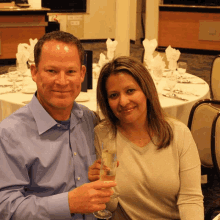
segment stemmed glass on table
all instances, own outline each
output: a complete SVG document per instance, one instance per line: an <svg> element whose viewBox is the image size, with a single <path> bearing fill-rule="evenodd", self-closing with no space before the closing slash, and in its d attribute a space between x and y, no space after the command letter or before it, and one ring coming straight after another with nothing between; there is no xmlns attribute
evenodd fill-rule
<svg viewBox="0 0 220 220"><path fill-rule="evenodd" d="M102 181L114 181L115 179L117 164L117 159L116 146L112 146L112 147L108 145L103 145L102 143L102 155L101 160L100 179ZM109 219L112 217L112 213L109 211L105 209L93 213L96 218L105 219ZM115 198L118 196L115 192L111 197L111 198Z"/></svg>
<svg viewBox="0 0 220 220"><path fill-rule="evenodd" d="M15 83L17 79L19 76L19 70L18 72L17 67L9 67L8 72L8 76L11 80L13 83L12 91L10 92L16 92L15 87L16 87Z"/></svg>
<svg viewBox="0 0 220 220"><path fill-rule="evenodd" d="M178 63L177 67L178 65L177 69L180 75L180 82L182 82L183 78L183 76L186 72L187 67L187 63L185 62L180 61L179 63L178 61Z"/></svg>
<svg viewBox="0 0 220 220"><path fill-rule="evenodd" d="M170 91L168 95L170 97L174 97L175 95L173 92L175 85L176 87L177 81L177 75L174 70L172 71L167 72L166 77L166 83L169 88Z"/></svg>
<svg viewBox="0 0 220 220"><path fill-rule="evenodd" d="M161 80L163 76L163 69L161 68L155 68L152 70L153 74L152 72L152 77L156 87L158 94L160 94L159 89L159 83Z"/></svg>
<svg viewBox="0 0 220 220"><path fill-rule="evenodd" d="M163 69L161 68L154 68L153 71L153 79L155 82L156 86L158 86L158 85L161 80L163 76Z"/></svg>

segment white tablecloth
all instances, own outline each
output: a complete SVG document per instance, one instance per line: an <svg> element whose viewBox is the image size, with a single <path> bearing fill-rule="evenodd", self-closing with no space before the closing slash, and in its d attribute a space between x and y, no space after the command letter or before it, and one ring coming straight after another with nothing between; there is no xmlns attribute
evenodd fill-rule
<svg viewBox="0 0 220 220"><path fill-rule="evenodd" d="M197 77L193 77L193 76L189 74L191 81L196 82L201 82L205 84L177 84L176 88L180 87L184 91L192 92L200 96L186 95L178 95L190 101L185 101L174 99L168 98L161 95L160 93L168 93L162 89L166 87L165 77L162 79L158 86L159 97L161 105L167 114L178 119L186 124L187 124L190 111L192 107L198 100L204 99L210 97L209 92L209 87L207 83L203 80ZM29 101L33 98L33 94L28 94L21 92L4 94L0 95L0 121L1 121L15 111L26 104L22 103L25 101ZM96 92L97 79L93 79L93 90L90 90L86 93L81 93L77 98L77 102L86 106L93 111L97 111ZM36 88L35 84L32 80L30 76L25 78L25 82L26 86L24 88L25 92L29 90L33 90L34 86ZM0 78L0 85L9 84L8 79L6 78ZM12 89L10 88L3 88L0 86L0 93ZM82 101L88 99L90 101Z"/></svg>
<svg viewBox="0 0 220 220"><path fill-rule="evenodd" d="M195 83L188 84L186 83L178 83L175 88L176 89L180 88L182 91L195 94L199 96L183 94L176 94L179 96L188 100L189 101L185 101L174 99L168 98L161 95L161 93L168 93L162 89L167 88L165 79L164 77L161 83L160 81L159 90L159 96L160 102L162 107L165 111L170 116L178 119L187 125L190 112L193 105L198 101L204 99L210 98L210 94L209 85L202 79L198 77L194 76L190 74L185 75L189 77L188 80Z"/></svg>

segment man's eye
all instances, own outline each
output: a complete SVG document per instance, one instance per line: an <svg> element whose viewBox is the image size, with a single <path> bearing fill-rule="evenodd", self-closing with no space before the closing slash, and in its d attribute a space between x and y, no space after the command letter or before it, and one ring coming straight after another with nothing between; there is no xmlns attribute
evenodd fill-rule
<svg viewBox="0 0 220 220"><path fill-rule="evenodd" d="M69 69L68 74L73 74L77 71L73 70L70 70Z"/></svg>
<svg viewBox="0 0 220 220"><path fill-rule="evenodd" d="M56 73L56 71L52 69L48 69L47 71L46 69L47 72L52 73Z"/></svg>

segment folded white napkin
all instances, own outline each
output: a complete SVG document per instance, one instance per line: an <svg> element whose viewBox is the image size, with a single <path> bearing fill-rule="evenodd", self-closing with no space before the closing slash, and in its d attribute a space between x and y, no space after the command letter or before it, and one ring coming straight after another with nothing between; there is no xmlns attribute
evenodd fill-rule
<svg viewBox="0 0 220 220"><path fill-rule="evenodd" d="M18 63L22 63L27 62L27 61L29 57L29 47L30 47L29 45L25 43L22 43L18 45L17 50L16 56L17 60Z"/></svg>
<svg viewBox="0 0 220 220"><path fill-rule="evenodd" d="M146 68L151 69L152 64L153 60L153 54L158 44L156 39L150 40L146 39L143 41L143 45L145 49L144 58L144 64L148 67Z"/></svg>
<svg viewBox="0 0 220 220"><path fill-rule="evenodd" d="M115 41L112 41L109 37L106 42L107 48L107 56L108 60L112 60L114 57L115 52L116 48L116 47L118 43L115 39Z"/></svg>
<svg viewBox="0 0 220 220"><path fill-rule="evenodd" d="M35 37L34 41L31 37L29 40L30 44L29 49L29 61L34 62L34 48L36 44L38 41L37 37L36 39Z"/></svg>
<svg viewBox="0 0 220 220"><path fill-rule="evenodd" d="M166 65L164 61L163 60L162 56L159 54L157 56L153 58L152 64L152 68L153 70L158 69L160 69L164 71Z"/></svg>
<svg viewBox="0 0 220 220"><path fill-rule="evenodd" d="M101 67L106 63L109 61L107 60L105 55L102 53L100 53L100 58L98 63L99 67Z"/></svg>
<svg viewBox="0 0 220 220"><path fill-rule="evenodd" d="M29 48L30 46L28 44L22 43L18 45L16 56L16 64L19 72L22 74L26 72L28 68L27 66L27 62L29 58Z"/></svg>
<svg viewBox="0 0 220 220"><path fill-rule="evenodd" d="M16 56L16 64L19 71L22 74L26 73L28 68L27 65L27 61L34 63L34 47L38 40L37 39L36 37L34 40L31 38L29 39L30 45L26 44L27 43L22 43L18 44Z"/></svg>
<svg viewBox="0 0 220 220"><path fill-rule="evenodd" d="M180 56L180 51L176 49L173 48L169 45L166 49L166 51L165 49L167 59L169 63L169 69L174 70L177 68L177 62Z"/></svg>

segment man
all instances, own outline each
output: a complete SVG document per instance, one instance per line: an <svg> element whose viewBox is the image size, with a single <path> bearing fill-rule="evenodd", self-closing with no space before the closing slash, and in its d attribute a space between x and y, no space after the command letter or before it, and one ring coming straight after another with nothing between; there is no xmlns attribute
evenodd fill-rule
<svg viewBox="0 0 220 220"><path fill-rule="evenodd" d="M93 131L95 119L94 114L88 109L74 102L75 98L79 95L86 70L85 66L82 65L84 54L83 48L78 39L68 33L58 31L46 34L36 44L34 53L35 59L35 65L31 66L32 79L37 83L37 90L30 103L14 113L0 123L0 220L6 220L10 219L17 220L45 220L54 219L58 220L75 219L94 219L93 215L88 213L103 209L113 193L109 187L114 187L117 183L98 181L88 184L88 169L95 159L95 149L93 144L94 136Z"/></svg>

